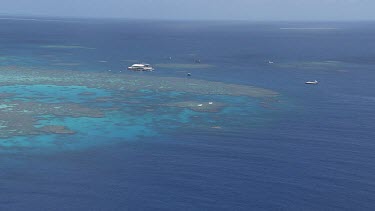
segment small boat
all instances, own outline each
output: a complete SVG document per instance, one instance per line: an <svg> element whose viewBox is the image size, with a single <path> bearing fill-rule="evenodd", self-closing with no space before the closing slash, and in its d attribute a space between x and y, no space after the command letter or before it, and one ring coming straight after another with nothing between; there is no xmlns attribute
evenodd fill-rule
<svg viewBox="0 0 375 211"><path fill-rule="evenodd" d="M274 62L272 61L268 61L269 64L274 64Z"/></svg>
<svg viewBox="0 0 375 211"><path fill-rule="evenodd" d="M318 81L316 80L312 81L308 81L304 83L307 84L312 84L313 85L318 84Z"/></svg>
<svg viewBox="0 0 375 211"><path fill-rule="evenodd" d="M132 66L128 67L128 70L139 71L152 71L155 69L149 64L133 64Z"/></svg>

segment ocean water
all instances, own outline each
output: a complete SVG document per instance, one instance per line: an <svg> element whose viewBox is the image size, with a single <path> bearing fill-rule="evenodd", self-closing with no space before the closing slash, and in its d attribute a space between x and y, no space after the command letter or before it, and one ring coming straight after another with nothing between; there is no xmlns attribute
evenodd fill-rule
<svg viewBox="0 0 375 211"><path fill-rule="evenodd" d="M375 26L373 22L293 22L213 22L59 19L33 18L29 20L13 18L0 19L0 210L373 210L375 206L374 123L375 91ZM128 72L126 67L136 62L148 62L156 68L154 72ZM319 80L319 85L304 85L307 80Z"/></svg>

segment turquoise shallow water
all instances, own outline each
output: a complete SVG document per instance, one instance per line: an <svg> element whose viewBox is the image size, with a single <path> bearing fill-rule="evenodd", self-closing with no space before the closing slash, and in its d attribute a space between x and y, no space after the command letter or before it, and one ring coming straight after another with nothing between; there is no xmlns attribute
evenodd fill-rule
<svg viewBox="0 0 375 211"><path fill-rule="evenodd" d="M47 153L62 150L82 150L103 145L117 144L126 141L136 141L146 137L156 138L182 128L205 130L219 130L231 128L243 124L250 124L255 125L263 122L256 118L269 109L262 108L261 99L239 96L209 95L199 95L176 91L155 91L148 89L142 89L134 91L91 88L73 85L69 86L45 85L33 82L32 85L14 85L2 86L0 90L5 98L1 108L3 112L8 113L3 118L15 118L19 120L3 123L3 132L5 140L0 145L4 148L3 153L9 151L13 152L18 150L30 148L29 152ZM28 121L29 127L24 129L19 125L17 121ZM121 96L125 92L127 97ZM27 132L17 133L24 130Z"/></svg>

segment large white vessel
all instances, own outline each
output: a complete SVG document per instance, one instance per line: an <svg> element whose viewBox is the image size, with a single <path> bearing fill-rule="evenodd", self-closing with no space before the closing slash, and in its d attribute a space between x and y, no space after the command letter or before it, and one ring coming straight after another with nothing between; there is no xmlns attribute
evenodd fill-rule
<svg viewBox="0 0 375 211"><path fill-rule="evenodd" d="M316 80L312 81L308 81L304 83L306 84L310 84L314 85L318 84L318 81Z"/></svg>
<svg viewBox="0 0 375 211"><path fill-rule="evenodd" d="M128 67L128 70L139 71L152 71L155 69L149 64L133 64L132 66Z"/></svg>

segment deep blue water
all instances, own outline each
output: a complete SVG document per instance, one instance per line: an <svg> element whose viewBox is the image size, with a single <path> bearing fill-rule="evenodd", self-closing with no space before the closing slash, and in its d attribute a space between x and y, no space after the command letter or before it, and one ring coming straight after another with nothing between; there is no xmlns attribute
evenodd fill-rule
<svg viewBox="0 0 375 211"><path fill-rule="evenodd" d="M0 156L0 210L256 210L373 210L375 206L375 146L374 142L375 104L375 24L371 22L337 23L333 22L309 23L200 22L91 20L67 20L47 21L43 19L38 21L12 20L0 20L0 62L2 66L25 66L37 68L68 69L79 71L106 72L110 70L115 74L136 61L154 64L176 63L189 64L197 60L215 67L189 69L194 78L263 87L280 93L283 104L274 111L255 114L251 124L240 124L230 131L224 130L177 129L172 131L165 130L157 136L148 136L128 141L117 141L113 144L92 146L83 149L58 151L35 154L22 149L16 153L6 153L7 148L2 149ZM152 75L185 77L186 69L159 67ZM316 86L305 86L304 81L317 79L321 82ZM50 48L50 46L63 46L80 45L78 49ZM106 135L91 135L89 139L105 139ZM238 120L227 115L227 122ZM112 128L115 133L122 128ZM293 28L316 28L302 30Z"/></svg>

